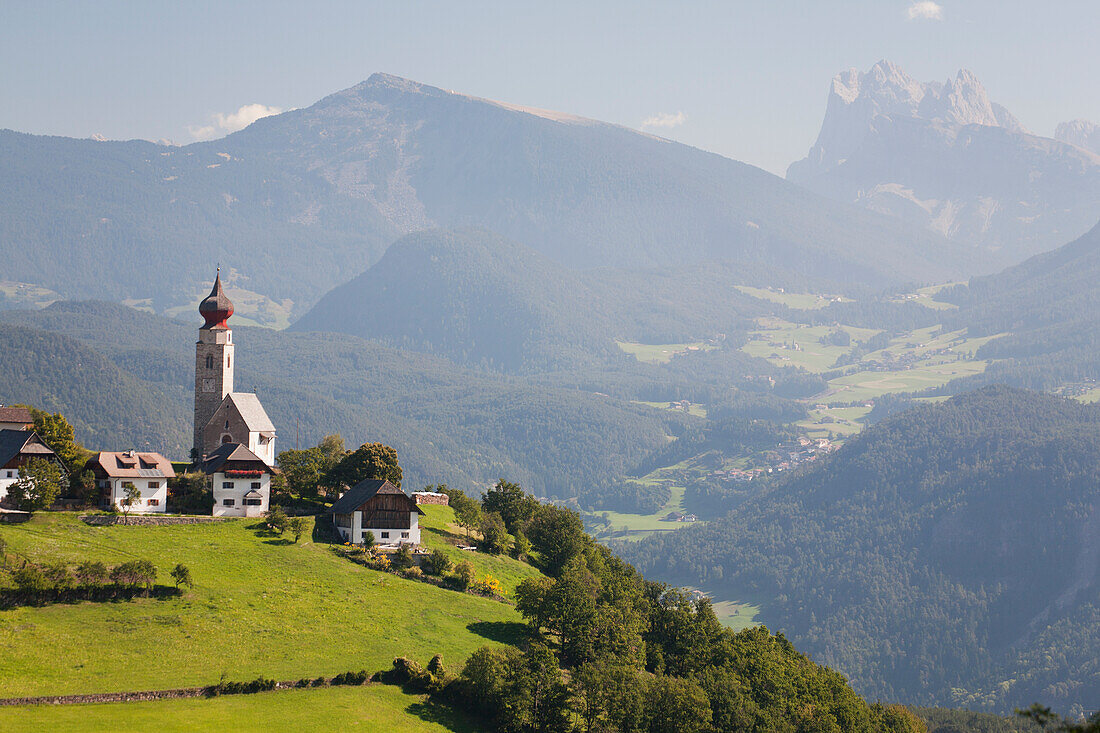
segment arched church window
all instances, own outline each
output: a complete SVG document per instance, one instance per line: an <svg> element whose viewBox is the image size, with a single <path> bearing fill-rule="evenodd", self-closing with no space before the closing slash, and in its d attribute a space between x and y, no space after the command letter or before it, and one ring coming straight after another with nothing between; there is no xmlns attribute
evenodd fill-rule
<svg viewBox="0 0 1100 733"><path fill-rule="evenodd" d="M214 365L214 360L213 355L206 355L206 369L213 369Z"/></svg>
<svg viewBox="0 0 1100 733"><path fill-rule="evenodd" d="M231 367L231 356L227 356L227 360L226 364L227 368Z"/></svg>
<svg viewBox="0 0 1100 733"><path fill-rule="evenodd" d="M229 428L229 422L227 419L225 422L225 429L228 430Z"/></svg>

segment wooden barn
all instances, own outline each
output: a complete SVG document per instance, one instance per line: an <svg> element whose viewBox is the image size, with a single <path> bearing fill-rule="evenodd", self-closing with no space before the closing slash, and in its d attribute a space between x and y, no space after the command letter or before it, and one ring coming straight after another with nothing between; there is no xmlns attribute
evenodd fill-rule
<svg viewBox="0 0 1100 733"><path fill-rule="evenodd" d="M357 484L344 493L332 508L333 520L337 530L344 539L354 544L361 544L367 532L371 532L379 545L402 544L418 545L420 541L418 518L423 513L414 500L387 480L368 479Z"/></svg>

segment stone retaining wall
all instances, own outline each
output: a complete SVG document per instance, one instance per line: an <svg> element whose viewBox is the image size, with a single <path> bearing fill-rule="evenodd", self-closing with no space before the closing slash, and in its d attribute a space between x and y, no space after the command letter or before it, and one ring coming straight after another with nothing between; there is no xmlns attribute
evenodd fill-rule
<svg viewBox="0 0 1100 733"><path fill-rule="evenodd" d="M445 494L441 494L430 492L415 492L411 495L414 497L416 504L429 504L449 506L449 496Z"/></svg>
<svg viewBox="0 0 1100 733"><path fill-rule="evenodd" d="M7 698L0 698L0 706L59 705L122 702L136 702L183 698L194 698L206 696L212 688L208 686L164 690L74 695ZM289 689L295 686L295 681L276 682L276 689Z"/></svg>
<svg viewBox="0 0 1100 733"><path fill-rule="evenodd" d="M166 525L187 525L200 524L234 519L230 517L193 516L121 515L106 514L102 515L88 515L80 517L81 521L94 526L129 525L159 526Z"/></svg>

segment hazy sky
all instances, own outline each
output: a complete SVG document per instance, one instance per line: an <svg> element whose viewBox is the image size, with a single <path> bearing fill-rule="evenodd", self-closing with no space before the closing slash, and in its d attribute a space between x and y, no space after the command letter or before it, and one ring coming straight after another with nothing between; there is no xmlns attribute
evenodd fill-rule
<svg viewBox="0 0 1100 733"><path fill-rule="evenodd" d="M28 132L86 137L169 139L179 144L224 133L271 109L301 107L383 71L472 95L571 112L650 131L782 173L790 162L803 156L817 136L831 76L849 66L864 70L881 58L889 58L919 80L942 80L964 66L974 71L990 93L1034 132L1050 136L1056 123L1077 117L1100 121L1100 4L1097 0L924 0L700 2L418 2L411 0L384 2L31 2L0 0L0 126Z"/></svg>

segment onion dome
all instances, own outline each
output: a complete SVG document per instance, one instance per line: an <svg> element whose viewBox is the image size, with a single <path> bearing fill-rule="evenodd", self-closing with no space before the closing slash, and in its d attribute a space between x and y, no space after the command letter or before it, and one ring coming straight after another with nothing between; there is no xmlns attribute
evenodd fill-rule
<svg viewBox="0 0 1100 733"><path fill-rule="evenodd" d="M204 329L228 328L227 321L234 311L233 305L226 295L220 281L220 268L210 294L199 304L199 311L205 320Z"/></svg>

